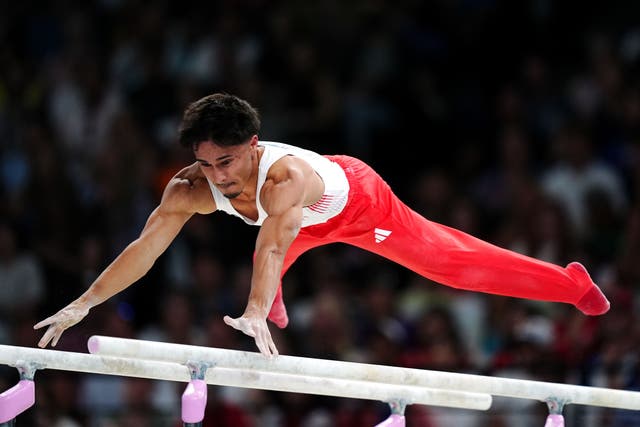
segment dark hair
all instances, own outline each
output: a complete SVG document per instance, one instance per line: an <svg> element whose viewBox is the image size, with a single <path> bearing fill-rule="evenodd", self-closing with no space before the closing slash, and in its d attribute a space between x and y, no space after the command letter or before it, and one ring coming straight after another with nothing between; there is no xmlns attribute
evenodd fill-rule
<svg viewBox="0 0 640 427"><path fill-rule="evenodd" d="M204 141L211 141L220 146L230 146L242 144L258 133L260 126L260 119L256 110L247 102L233 95L222 93L216 93L202 98L190 104L185 110L179 130L179 141L181 145L191 148Z"/></svg>

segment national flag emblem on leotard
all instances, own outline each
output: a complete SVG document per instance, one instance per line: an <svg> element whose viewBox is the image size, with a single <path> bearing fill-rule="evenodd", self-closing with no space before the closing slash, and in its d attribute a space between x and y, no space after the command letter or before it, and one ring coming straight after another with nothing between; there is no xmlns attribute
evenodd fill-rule
<svg viewBox="0 0 640 427"><path fill-rule="evenodd" d="M386 239L392 232L393 231L377 228L374 229L374 234L376 243L380 243Z"/></svg>

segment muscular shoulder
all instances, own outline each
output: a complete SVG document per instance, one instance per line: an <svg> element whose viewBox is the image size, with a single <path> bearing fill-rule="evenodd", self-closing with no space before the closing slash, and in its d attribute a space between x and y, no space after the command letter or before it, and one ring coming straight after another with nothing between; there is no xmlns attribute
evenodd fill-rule
<svg viewBox="0 0 640 427"><path fill-rule="evenodd" d="M323 183L321 179L315 172L309 163L295 156L285 156L273 164L269 170L266 179L261 195L261 199L264 207L267 212L276 214L281 210L295 205L304 206L313 203L321 196L323 189Z"/></svg>
<svg viewBox="0 0 640 427"><path fill-rule="evenodd" d="M160 207L167 212L175 212L209 214L215 211L216 207L208 182L202 173L198 164L195 163L186 167L176 174L169 182L165 188Z"/></svg>
<svg viewBox="0 0 640 427"><path fill-rule="evenodd" d="M290 155L287 155L277 160L270 168L267 174L267 180L270 180L275 183L292 179L297 180L304 180L306 175L314 172L312 167L304 160L298 157Z"/></svg>

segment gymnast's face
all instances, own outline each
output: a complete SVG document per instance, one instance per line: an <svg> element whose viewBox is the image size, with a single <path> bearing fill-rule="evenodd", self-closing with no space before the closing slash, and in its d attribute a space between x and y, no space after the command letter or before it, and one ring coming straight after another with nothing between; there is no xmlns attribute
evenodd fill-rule
<svg viewBox="0 0 640 427"><path fill-rule="evenodd" d="M194 150L195 157L202 171L209 181L229 199L233 199L241 195L249 181L256 176L258 163L258 152L257 145L258 139L256 135L243 144L232 146L219 146L211 141L200 142Z"/></svg>

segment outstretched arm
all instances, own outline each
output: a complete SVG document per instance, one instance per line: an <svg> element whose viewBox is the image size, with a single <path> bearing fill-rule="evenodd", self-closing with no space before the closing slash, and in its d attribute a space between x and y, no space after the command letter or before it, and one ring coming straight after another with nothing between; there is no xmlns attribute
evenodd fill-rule
<svg viewBox="0 0 640 427"><path fill-rule="evenodd" d="M81 296L53 315L35 325L34 330L47 326L49 327L37 345L45 348L51 341L52 347L56 345L64 330L76 324L86 316L91 308L103 302L126 288L138 280L150 270L156 260L167 248L187 221L202 203L198 203L198 186L187 179L180 178L180 173L167 185L160 204L150 215L140 236L128 245Z"/></svg>
<svg viewBox="0 0 640 427"><path fill-rule="evenodd" d="M275 296L280 280L280 276L286 252L297 234L302 215L302 210L292 207L281 215L268 217L264 222L258 234L256 245L256 253L249 297L246 308L242 316L235 319L228 316L224 317L224 322L254 338L259 351L266 356L278 355L278 351L271 336L266 320Z"/></svg>
<svg viewBox="0 0 640 427"><path fill-rule="evenodd" d="M251 288L246 308L242 316L238 318L224 317L224 321L231 326L254 338L257 346L261 353L267 356L277 355L278 351L271 336L266 320L277 291L280 281L285 255L300 229L302 221L302 209L305 197L305 179L302 171L295 167L287 170L282 176L266 182L263 188L263 205L269 215L264 221L258 234L256 242L254 266L251 283Z"/></svg>

